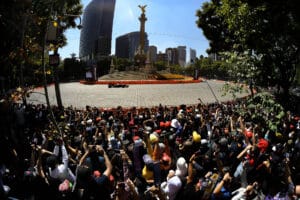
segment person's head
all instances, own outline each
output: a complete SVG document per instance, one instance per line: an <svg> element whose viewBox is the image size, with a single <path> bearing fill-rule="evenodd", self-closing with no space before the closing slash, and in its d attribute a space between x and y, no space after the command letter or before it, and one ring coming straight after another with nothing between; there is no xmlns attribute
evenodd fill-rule
<svg viewBox="0 0 300 200"><path fill-rule="evenodd" d="M52 170L55 169L58 164L59 164L58 157L55 155L50 155L47 159L46 164L47 162L47 166Z"/></svg>
<svg viewBox="0 0 300 200"><path fill-rule="evenodd" d="M77 167L77 183L80 183L78 184L84 186L92 177L92 172L90 168L86 165L81 165Z"/></svg>
<svg viewBox="0 0 300 200"><path fill-rule="evenodd" d="M161 188L164 192L170 199L174 199L177 193L180 189L182 185L181 179L177 176L176 176L174 171L172 170L170 170L169 173L167 180L168 181L161 184Z"/></svg>
<svg viewBox="0 0 300 200"><path fill-rule="evenodd" d="M73 186L73 185L69 180L65 179L59 186L58 190L63 193L66 193L71 191Z"/></svg>
<svg viewBox="0 0 300 200"><path fill-rule="evenodd" d="M209 188L209 181L205 180L207 179L200 178L198 182L196 183L195 187L196 191L204 191L208 186Z"/></svg>
<svg viewBox="0 0 300 200"><path fill-rule="evenodd" d="M188 166L185 159L183 158L185 157L182 157L178 158L178 159L176 163L176 169L175 174L178 176L182 177L186 176L187 172Z"/></svg>
<svg viewBox="0 0 300 200"><path fill-rule="evenodd" d="M165 153L163 153L163 155L161 159L161 166L164 170L168 170L171 166L171 164L172 160L170 156Z"/></svg>

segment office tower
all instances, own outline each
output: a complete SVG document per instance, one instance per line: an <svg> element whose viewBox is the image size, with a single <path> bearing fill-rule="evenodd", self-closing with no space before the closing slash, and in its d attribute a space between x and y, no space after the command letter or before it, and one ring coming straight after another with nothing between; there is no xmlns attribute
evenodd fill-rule
<svg viewBox="0 0 300 200"><path fill-rule="evenodd" d="M186 61L186 46L179 46L177 47L178 53L178 59L179 65L183 67L184 65L185 67Z"/></svg>
<svg viewBox="0 0 300 200"><path fill-rule="evenodd" d="M80 40L79 55L80 59L87 61L98 58L104 56L109 56L111 53L111 48L112 30L114 13L115 5L116 0L92 0L86 7L84 10L83 17L82 27L80 36Z"/></svg>
<svg viewBox="0 0 300 200"><path fill-rule="evenodd" d="M190 63L193 63L191 64L195 63L196 59L196 50L191 48L190 49Z"/></svg>
<svg viewBox="0 0 300 200"><path fill-rule="evenodd" d="M179 64L178 59L178 49L176 48L167 48L166 51L168 61L168 65L177 65Z"/></svg>
<svg viewBox="0 0 300 200"><path fill-rule="evenodd" d="M127 34L117 37L116 39L115 56L121 58L127 58L132 61L134 60L134 57L137 52L139 46L140 38L140 32L138 31L134 32L128 33ZM149 47L149 43L147 35L147 33L145 33L145 38L144 43L145 41L144 48L144 52L147 52Z"/></svg>
<svg viewBox="0 0 300 200"><path fill-rule="evenodd" d="M155 63L157 60L157 47L152 45L153 46L149 46L147 58L148 58L150 63Z"/></svg>
<svg viewBox="0 0 300 200"><path fill-rule="evenodd" d="M157 61L166 62L168 61L168 55L165 53L159 52L157 55Z"/></svg>

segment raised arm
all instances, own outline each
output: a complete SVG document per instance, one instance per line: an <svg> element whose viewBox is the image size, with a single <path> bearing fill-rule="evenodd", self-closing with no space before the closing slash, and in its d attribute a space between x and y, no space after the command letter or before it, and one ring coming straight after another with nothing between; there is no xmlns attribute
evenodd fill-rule
<svg viewBox="0 0 300 200"><path fill-rule="evenodd" d="M103 156L105 160L106 170L102 173L108 177L110 176L112 172L112 168L113 168L110 160L108 156L105 151L101 145L96 145L96 150L99 152L103 152Z"/></svg>
<svg viewBox="0 0 300 200"><path fill-rule="evenodd" d="M90 149L88 148L86 143L85 142L83 146L85 150L85 152L81 158L80 158L78 166L79 165L80 167L80 164L81 166L89 154L90 153Z"/></svg>
<svg viewBox="0 0 300 200"><path fill-rule="evenodd" d="M38 148L38 152L37 167L37 172L40 177L44 179L47 184L49 185L49 182L44 172L42 165L42 154L44 153L48 153L48 151L45 152L42 148Z"/></svg>
<svg viewBox="0 0 300 200"><path fill-rule="evenodd" d="M238 154L237 159L241 160L247 151L251 149L253 146L250 144L249 144Z"/></svg>
<svg viewBox="0 0 300 200"><path fill-rule="evenodd" d="M193 162L195 162L196 154L194 154L190 157L188 167L188 172L187 183L191 183L192 182L194 178L193 173Z"/></svg>
<svg viewBox="0 0 300 200"><path fill-rule="evenodd" d="M217 184L213 192L213 195L219 196L221 194L221 190L224 185L227 181L231 181L231 177L232 178L228 172L223 176L223 177L221 181L218 183Z"/></svg>

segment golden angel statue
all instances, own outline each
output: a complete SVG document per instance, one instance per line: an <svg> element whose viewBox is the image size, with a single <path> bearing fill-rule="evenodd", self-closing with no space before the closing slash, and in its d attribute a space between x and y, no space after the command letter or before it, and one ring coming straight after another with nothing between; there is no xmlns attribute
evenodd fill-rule
<svg viewBox="0 0 300 200"><path fill-rule="evenodd" d="M143 15L145 13L145 9L147 5L142 5L144 6L138 5L138 6L141 10Z"/></svg>

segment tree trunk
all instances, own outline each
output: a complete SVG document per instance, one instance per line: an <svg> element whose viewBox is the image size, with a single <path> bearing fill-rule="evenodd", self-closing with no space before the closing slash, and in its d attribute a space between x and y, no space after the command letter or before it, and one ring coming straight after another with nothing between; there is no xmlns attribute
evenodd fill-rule
<svg viewBox="0 0 300 200"><path fill-rule="evenodd" d="M61 96L59 84L58 68L58 65L55 65L53 70L55 90L56 98L58 107L60 110L64 108L63 107ZM57 54L57 48L54 52L54 54Z"/></svg>
<svg viewBox="0 0 300 200"><path fill-rule="evenodd" d="M62 109L63 108L61 96L60 92L59 81L58 73L57 70L58 72L57 68L59 67L55 66L54 69L54 79L55 89L57 104L59 109Z"/></svg>

